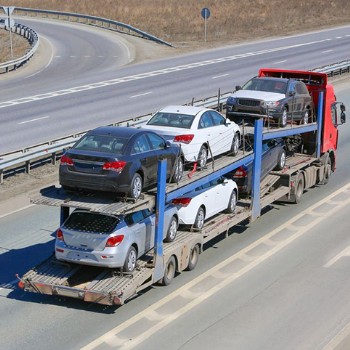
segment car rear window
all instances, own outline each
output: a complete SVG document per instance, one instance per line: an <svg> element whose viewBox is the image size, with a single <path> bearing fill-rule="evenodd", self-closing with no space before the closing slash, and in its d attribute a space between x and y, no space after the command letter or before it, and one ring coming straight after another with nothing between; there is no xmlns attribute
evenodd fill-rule
<svg viewBox="0 0 350 350"><path fill-rule="evenodd" d="M67 219L63 224L63 228L76 231L92 233L111 234L120 221L120 218L113 216L105 215L96 213L86 212L73 212Z"/></svg>
<svg viewBox="0 0 350 350"><path fill-rule="evenodd" d="M74 147L75 149L84 150L103 152L109 153L122 154L123 149L126 144L129 140L126 138L118 137L110 135L85 135Z"/></svg>
<svg viewBox="0 0 350 350"><path fill-rule="evenodd" d="M173 113L157 112L147 123L147 125L161 126L174 127L179 128L190 129L194 120L195 116L191 115Z"/></svg>

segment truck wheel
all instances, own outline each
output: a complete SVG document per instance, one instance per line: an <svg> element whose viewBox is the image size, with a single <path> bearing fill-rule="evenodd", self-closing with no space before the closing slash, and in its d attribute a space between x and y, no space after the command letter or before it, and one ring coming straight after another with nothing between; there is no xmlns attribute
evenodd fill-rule
<svg viewBox="0 0 350 350"><path fill-rule="evenodd" d="M200 207L198 210L193 227L198 229L202 229L204 225L205 216L205 212L203 207Z"/></svg>
<svg viewBox="0 0 350 350"><path fill-rule="evenodd" d="M295 190L295 194L294 203L296 204L300 202L304 191L304 179L302 175L299 175L297 179Z"/></svg>
<svg viewBox="0 0 350 350"><path fill-rule="evenodd" d="M230 197L227 209L226 210L227 213L234 213L236 207L237 201L237 195L235 190L233 190Z"/></svg>
<svg viewBox="0 0 350 350"><path fill-rule="evenodd" d="M135 173L131 182L129 194L131 198L136 199L137 199L140 197L142 190L142 180L141 176L137 173Z"/></svg>
<svg viewBox="0 0 350 350"><path fill-rule="evenodd" d="M275 169L277 170L281 170L285 167L286 161L286 151L284 150L282 150L279 155L278 161L276 166Z"/></svg>
<svg viewBox="0 0 350 350"><path fill-rule="evenodd" d="M332 172L331 167L331 160L329 156L328 155L327 160L325 166L324 177L322 183L324 185L328 183Z"/></svg>
<svg viewBox="0 0 350 350"><path fill-rule="evenodd" d="M196 266L198 262L199 258L200 248L198 244L194 245L196 246L193 246L190 252L189 258L189 262L187 267L186 270L189 271L193 271Z"/></svg>
<svg viewBox="0 0 350 350"><path fill-rule="evenodd" d="M198 157L198 161L197 159L198 164L198 168L199 166L200 170L202 170L204 169L207 163L208 153L207 148L204 146L206 145L202 145L199 152Z"/></svg>
<svg viewBox="0 0 350 350"><path fill-rule="evenodd" d="M284 108L282 114L281 118L280 116L279 125L281 127L286 127L287 123L288 113L287 114L287 110L288 109Z"/></svg>
<svg viewBox="0 0 350 350"><path fill-rule="evenodd" d="M164 275L160 282L161 285L166 286L170 285L172 281L175 276L176 268L176 264L175 257L173 256L171 256L168 261L165 267Z"/></svg>
<svg viewBox="0 0 350 350"><path fill-rule="evenodd" d="M126 272L131 272L135 269L136 265L137 255L136 249L132 246L131 246L128 251L124 264L123 269Z"/></svg>
<svg viewBox="0 0 350 350"><path fill-rule="evenodd" d="M175 216L174 215L171 219L168 229L167 234L165 240L167 242L171 242L175 240L177 233L178 224L177 220Z"/></svg>
<svg viewBox="0 0 350 350"><path fill-rule="evenodd" d="M240 143L239 135L238 133L234 133L236 134L234 135L232 143L230 152L231 152L233 156L236 156L238 154Z"/></svg>

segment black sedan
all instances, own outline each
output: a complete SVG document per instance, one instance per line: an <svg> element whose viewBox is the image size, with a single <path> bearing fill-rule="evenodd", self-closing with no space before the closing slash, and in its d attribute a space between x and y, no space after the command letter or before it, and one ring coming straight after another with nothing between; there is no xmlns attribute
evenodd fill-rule
<svg viewBox="0 0 350 350"><path fill-rule="evenodd" d="M281 138L263 141L262 148L261 176L261 180L265 178L272 170L280 170L285 167L286 159L286 146L285 141ZM239 167L235 172L231 173L229 177L230 177L237 183L238 189L240 194L246 195L251 193L252 185L252 163ZM248 138L248 142L245 143L245 147L247 151L252 150L253 148L253 140Z"/></svg>
<svg viewBox="0 0 350 350"><path fill-rule="evenodd" d="M183 161L180 155L180 148L176 145L172 145L157 134L151 131L127 127L100 127L89 132L84 136L70 149L62 156L59 171L59 182L65 189L81 189L97 191L105 191L115 193L126 193L130 197L136 199L140 196L143 188L155 184L157 180L158 159L167 159L167 178L177 183L181 178L183 171Z"/></svg>
<svg viewBox="0 0 350 350"><path fill-rule="evenodd" d="M228 97L226 104L226 114L229 119L239 123L245 118L246 121L250 116L244 116L245 113L249 113L265 115L276 122L282 127L286 126L288 121L296 121L306 125L312 117L314 108L311 96L305 84L301 81L293 79L266 77L255 77L241 87L237 85L235 93Z"/></svg>

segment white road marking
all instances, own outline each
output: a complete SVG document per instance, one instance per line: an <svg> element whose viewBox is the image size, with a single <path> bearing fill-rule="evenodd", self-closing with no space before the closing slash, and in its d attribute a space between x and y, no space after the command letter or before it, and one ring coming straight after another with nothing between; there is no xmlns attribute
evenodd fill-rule
<svg viewBox="0 0 350 350"><path fill-rule="evenodd" d="M186 65L182 65L144 73L131 76L104 81L105 85L113 85L146 78L158 75L170 74L178 71L191 69L214 64L219 64L223 62L231 61L248 57L256 56L274 52L278 52L296 48L299 47L310 46L327 41L332 39L324 39L321 40L298 44L257 51L251 52L209 60L196 62ZM24 103L27 103L46 98L52 98L61 95L73 93L94 88L98 88L101 86L94 86L94 84L90 84L82 87L74 87L67 89L37 95L10 101L0 102L0 108L3 108ZM77 56L69 56L73 58Z"/></svg>
<svg viewBox="0 0 350 350"><path fill-rule="evenodd" d="M287 60L280 60L282 61L273 62L273 64L278 64L287 62Z"/></svg>
<svg viewBox="0 0 350 350"><path fill-rule="evenodd" d="M337 39L341 39L343 37L339 36L337 37L335 38Z"/></svg>
<svg viewBox="0 0 350 350"><path fill-rule="evenodd" d="M345 257L349 257L350 255L350 246L349 246L343 250L333 258L330 261L323 266L326 268L327 268L331 266L339 260L340 258Z"/></svg>
<svg viewBox="0 0 350 350"><path fill-rule="evenodd" d="M82 350L96 349L103 344L124 349L131 349L140 344L158 331L166 326L224 288L226 286L251 270L293 242L298 238L309 232L311 228L319 224L342 208L348 206L350 202L349 196L341 202L333 203L331 208L322 216L311 216L313 219L306 225L302 226L299 224L301 219L319 208L325 203L329 204L331 200L341 193L349 193L350 189L350 182L327 197L310 207L305 211L297 215L280 226L222 262L207 271L144 310L82 348ZM267 245L271 247L268 251L256 256L244 265L235 264L237 261L246 256L252 256L251 252L261 244ZM135 324L141 320L146 323L148 319L152 321L146 329L146 330L135 335ZM289 232L285 239L279 240L278 234L288 232ZM185 295L179 307L176 303L176 299L183 296L181 295ZM292 225L298 226L298 230L294 231L288 228ZM221 268L226 272L231 269L230 274L224 273L220 276ZM133 335L128 336L128 329L132 330ZM328 348L323 350L335 349L333 348ZM191 292L194 293L191 299ZM197 288L198 291L192 291ZM200 284L204 283L205 287Z"/></svg>
<svg viewBox="0 0 350 350"><path fill-rule="evenodd" d="M19 125L33 122L49 118L49 116L43 116L45 117L40 117L25 121L17 123Z"/></svg>
<svg viewBox="0 0 350 350"><path fill-rule="evenodd" d="M230 75L228 73L226 74L219 75L217 76L213 76L212 79L215 79L223 77Z"/></svg>
<svg viewBox="0 0 350 350"><path fill-rule="evenodd" d="M152 92L147 92L145 93L144 93L136 95L131 96L128 98L134 98L147 95L152 94Z"/></svg>
<svg viewBox="0 0 350 350"><path fill-rule="evenodd" d="M332 350L336 349L339 344L349 336L350 332L350 323L348 323L324 348L321 350Z"/></svg>
<svg viewBox="0 0 350 350"><path fill-rule="evenodd" d="M76 58L76 56L72 55L68 57L72 58Z"/></svg>
<svg viewBox="0 0 350 350"><path fill-rule="evenodd" d="M324 53L333 52L334 50L333 49L329 49L329 50L322 51L322 53Z"/></svg>

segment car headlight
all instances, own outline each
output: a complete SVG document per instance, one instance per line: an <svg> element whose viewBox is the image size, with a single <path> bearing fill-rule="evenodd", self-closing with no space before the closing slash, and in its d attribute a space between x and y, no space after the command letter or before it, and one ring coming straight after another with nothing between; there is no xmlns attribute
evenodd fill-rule
<svg viewBox="0 0 350 350"><path fill-rule="evenodd" d="M262 104L263 107L266 108L274 108L279 107L277 106L281 103L278 101L264 101Z"/></svg>
<svg viewBox="0 0 350 350"><path fill-rule="evenodd" d="M235 98L231 96L229 96L227 100L227 104L236 104L236 98Z"/></svg>

